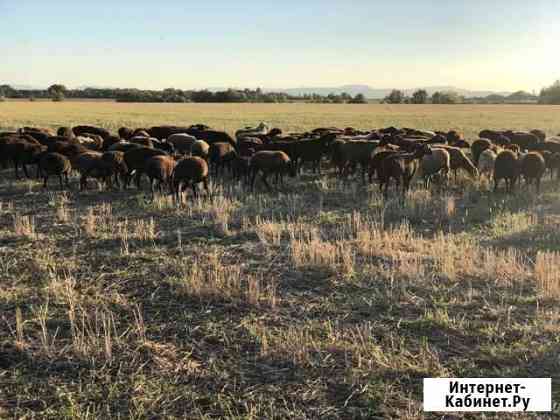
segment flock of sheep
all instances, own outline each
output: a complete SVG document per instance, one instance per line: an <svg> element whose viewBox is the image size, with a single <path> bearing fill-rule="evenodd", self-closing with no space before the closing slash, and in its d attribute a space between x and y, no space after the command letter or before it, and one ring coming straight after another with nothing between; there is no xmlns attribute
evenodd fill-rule
<svg viewBox="0 0 560 420"><path fill-rule="evenodd" d="M468 142L456 131L442 132L390 127L366 132L353 129L318 128L309 132L283 135L281 130L262 123L257 127L238 130L233 138L227 132L213 130L201 123L187 127L165 126L133 129L122 127L115 136L103 128L91 126L61 127L55 132L44 128L24 127L14 132L0 132L0 164L4 167L12 162L17 179L20 166L28 178L27 165L36 165L36 176L42 178L47 189L49 176L59 176L61 190L73 170L80 173L80 190L87 189L87 178L95 178L111 186L114 182L119 188L122 181L126 189L133 180L140 189L142 174L148 175L152 194L155 186L161 193L166 188L179 199L185 187L190 186L196 197L198 184L202 183L208 191L208 177L230 177L242 181L253 189L256 177L260 172L262 181L270 191L269 177L275 177L276 184L284 182L283 175L297 176L305 165L310 165L312 171L321 173L322 162L329 161L339 177L353 176L362 182L378 180L380 189L387 198L392 179L404 197L414 176L422 176L428 188L430 181L445 183L451 173L463 170L473 177L483 176L494 180L496 191L501 180L505 181L506 191L511 192L518 179L523 178L528 186L534 182L538 193L542 178L548 170L552 176L560 177L560 137L547 137L543 131L520 132L483 130L475 141Z"/></svg>

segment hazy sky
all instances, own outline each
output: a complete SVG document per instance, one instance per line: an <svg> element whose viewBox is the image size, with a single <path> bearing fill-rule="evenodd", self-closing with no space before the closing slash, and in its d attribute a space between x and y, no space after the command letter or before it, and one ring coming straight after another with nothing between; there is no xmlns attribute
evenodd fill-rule
<svg viewBox="0 0 560 420"><path fill-rule="evenodd" d="M89 2L78 0L0 0L0 83L24 84L44 86L58 81L72 87L83 85L148 88L265 87L336 86L346 84L368 84L374 87L393 88L411 88L420 86L449 85L470 89L514 90L537 90L560 77L560 0L297 0L270 1L264 0L190 0L96 0Z"/></svg>

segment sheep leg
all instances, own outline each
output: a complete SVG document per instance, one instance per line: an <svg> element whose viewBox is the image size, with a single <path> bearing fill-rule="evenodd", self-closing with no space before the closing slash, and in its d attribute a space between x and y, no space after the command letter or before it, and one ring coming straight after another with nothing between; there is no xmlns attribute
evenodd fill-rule
<svg viewBox="0 0 560 420"><path fill-rule="evenodd" d="M48 179L48 175L45 175L44 178L43 188L46 189L48 189L47 183Z"/></svg>
<svg viewBox="0 0 560 420"><path fill-rule="evenodd" d="M62 190L64 189L63 180L63 174L59 174L59 179L61 191Z"/></svg>
<svg viewBox="0 0 560 420"><path fill-rule="evenodd" d="M14 168L15 172L15 178L19 180L20 178L18 172L18 167L19 163L17 159L13 159Z"/></svg>
<svg viewBox="0 0 560 420"><path fill-rule="evenodd" d="M267 181L267 178L266 180L268 173L263 171L262 180L265 185L269 191L270 192L272 192L272 188L271 187Z"/></svg>
<svg viewBox="0 0 560 420"><path fill-rule="evenodd" d="M28 173L27 168L25 162L23 162L22 165L25 176L25 177L29 179L30 177Z"/></svg>
<svg viewBox="0 0 560 420"><path fill-rule="evenodd" d="M137 187L137 189L139 189L141 188L140 184L140 180L141 178L142 172L138 171L135 177L135 183Z"/></svg>
<svg viewBox="0 0 560 420"><path fill-rule="evenodd" d="M257 174L258 171L255 168L252 172L251 181L251 191L255 190L254 189L255 182Z"/></svg>
<svg viewBox="0 0 560 420"><path fill-rule="evenodd" d="M209 193L209 188L208 177L206 177L202 180L204 188L207 193Z"/></svg>
<svg viewBox="0 0 560 420"><path fill-rule="evenodd" d="M193 182L191 184L192 191L193 189L193 194L194 198L197 198L198 196L198 192L197 183Z"/></svg>
<svg viewBox="0 0 560 420"><path fill-rule="evenodd" d="M86 188L87 184L87 180L85 176L82 176L80 179L80 191L82 191Z"/></svg>

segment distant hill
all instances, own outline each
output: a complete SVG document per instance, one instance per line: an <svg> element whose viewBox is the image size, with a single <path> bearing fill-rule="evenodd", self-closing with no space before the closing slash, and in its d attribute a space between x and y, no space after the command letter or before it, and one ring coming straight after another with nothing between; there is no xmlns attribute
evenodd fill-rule
<svg viewBox="0 0 560 420"><path fill-rule="evenodd" d="M262 89L266 92L276 92L285 93L296 96L311 94L327 95L331 93L338 94L345 92L354 96L361 93L367 98L372 99L381 99L387 96L392 90L392 88L373 88L367 85L345 85L337 87L309 87L278 89ZM470 90L458 88L451 86L430 86L428 87L422 87L411 89L404 89L405 94L409 96L415 91L419 89L425 89L431 96L435 91L446 92L451 91L465 97L482 97L495 94L506 96L512 92L502 92L478 90Z"/></svg>

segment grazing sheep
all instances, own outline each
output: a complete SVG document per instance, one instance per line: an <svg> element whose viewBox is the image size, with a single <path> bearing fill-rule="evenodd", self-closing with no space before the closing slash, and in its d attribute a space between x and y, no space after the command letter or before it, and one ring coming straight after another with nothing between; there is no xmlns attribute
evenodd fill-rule
<svg viewBox="0 0 560 420"><path fill-rule="evenodd" d="M172 177L173 188L175 192L177 202L180 202L183 190L186 185L190 184L193 191L194 197L197 197L197 184L202 182L207 193L208 191L208 179L209 171L207 162L202 158L194 156L189 156L178 161L173 172Z"/></svg>
<svg viewBox="0 0 560 420"><path fill-rule="evenodd" d="M231 162L237 155L235 150L229 143L217 142L219 143L214 143L209 146L208 157L209 163L213 166L215 175L218 176L225 166L230 167Z"/></svg>
<svg viewBox="0 0 560 420"><path fill-rule="evenodd" d="M102 128L98 127L83 125L79 125L81 126L76 126L72 128L72 130L75 136L81 136L85 133L89 133L98 135L102 137L104 139L110 136L110 132Z"/></svg>
<svg viewBox="0 0 560 420"><path fill-rule="evenodd" d="M450 160L451 162L450 154L448 150L441 148L433 148L431 154L424 155L420 160L418 174L424 178L426 188L428 188L431 178L435 175L441 175L444 181L448 179L448 174L451 167Z"/></svg>
<svg viewBox="0 0 560 420"><path fill-rule="evenodd" d="M532 149L539 141L538 137L533 134L529 133L521 132L514 132L508 131L503 134L511 140L511 144L515 144L519 146L521 150Z"/></svg>
<svg viewBox="0 0 560 420"><path fill-rule="evenodd" d="M426 145L421 146L415 153L399 153L391 155L382 160L378 173L378 177L380 181L380 190L383 189L383 194L386 199L388 195L388 189L391 178L394 178L396 182L396 188L398 189L400 183L402 183L402 197L404 197L409 188L410 182L413 177L414 176L419 165L418 160L424 156L432 153L432 150Z"/></svg>
<svg viewBox="0 0 560 420"><path fill-rule="evenodd" d="M440 148L444 148L449 152L451 161L450 162L450 168L453 172L456 181L457 176L457 172L460 168L464 170L472 177L478 177L479 173L477 168L473 163L460 148L442 145L436 147Z"/></svg>
<svg viewBox="0 0 560 420"><path fill-rule="evenodd" d="M381 162L387 157L395 154L400 152L393 150L381 150L373 154L369 162L368 173L369 182L372 183L373 177L375 173L379 174L379 171L381 166Z"/></svg>
<svg viewBox="0 0 560 420"><path fill-rule="evenodd" d="M171 155L173 155L175 151L174 145L170 143L168 143L164 140L162 141L156 140L152 140L153 147L159 150L165 151L167 153Z"/></svg>
<svg viewBox="0 0 560 420"><path fill-rule="evenodd" d="M191 150L192 156L197 156L202 158L206 160L208 158L209 154L209 150L210 146L203 140L196 140L192 145Z"/></svg>
<svg viewBox="0 0 560 420"><path fill-rule="evenodd" d="M478 164L479 157L481 153L485 150L489 149L492 145L491 141L488 139L485 139L481 138L474 141L471 146L471 152L473 159L474 164Z"/></svg>
<svg viewBox="0 0 560 420"><path fill-rule="evenodd" d="M102 154L102 159L110 163L111 167L113 168L114 178L115 183L120 189L119 177L122 178L123 184L127 181L128 168L124 160L124 152L118 151L108 151Z"/></svg>
<svg viewBox="0 0 560 420"><path fill-rule="evenodd" d="M343 164L343 176L347 176L349 167L360 164L362 171L362 180L365 184L365 174L368 167L371 156L380 143L375 141L349 141L339 146L340 154L338 158Z"/></svg>
<svg viewBox="0 0 560 420"><path fill-rule="evenodd" d="M193 136L188 134L183 133L171 134L167 139L167 142L174 145L176 151L181 154L190 154L192 146L197 139Z"/></svg>
<svg viewBox="0 0 560 420"><path fill-rule="evenodd" d="M241 155L236 157L232 162L232 174L234 178L238 180L242 180L247 184L249 180L250 170L250 162L251 158L254 153L254 150L248 149L253 151L248 155Z"/></svg>
<svg viewBox="0 0 560 420"><path fill-rule="evenodd" d="M542 155L536 152L529 152L522 157L520 161L520 170L521 174L525 179L528 187L534 180L536 187L537 194L540 192L540 185L541 179L545 172L546 168L546 164L544 159Z"/></svg>
<svg viewBox="0 0 560 420"><path fill-rule="evenodd" d="M44 180L43 188L48 188L48 179L50 175L58 175L61 189L63 189L63 177L65 178L65 182L68 188L69 186L69 181L68 177L72 168L70 160L65 156L59 153L44 152L39 159L39 168Z"/></svg>
<svg viewBox="0 0 560 420"><path fill-rule="evenodd" d="M127 180L126 178L125 187L128 187L133 172L135 172L135 183L138 189L140 189L140 182L142 174L145 172L146 163L149 158L156 156L167 155L166 153L160 150L143 147L135 148L128 151L124 155L124 161L128 169Z"/></svg>
<svg viewBox="0 0 560 420"><path fill-rule="evenodd" d="M24 173L27 178L30 177L28 173L26 165L38 163L38 159L46 150L45 146L35 143L31 143L28 141L21 138L11 138L7 137L0 144L0 154L2 158L8 161L10 160L13 162L15 175L16 179L20 179L18 171L20 164L23 168Z"/></svg>
<svg viewBox="0 0 560 420"><path fill-rule="evenodd" d="M252 175L251 180L251 190L253 191L256 178L258 172L262 172L262 181L270 192L272 189L267 180L268 175L275 174L279 180L283 183L283 174L287 172L292 176L296 176L296 168L293 162L287 154L281 151L258 151L250 158L250 170Z"/></svg>
<svg viewBox="0 0 560 420"><path fill-rule="evenodd" d="M336 138L336 134L331 133L323 136L317 139L305 140L300 140L295 143L295 156L294 163L300 170L300 165L306 162L312 162L314 174L318 170L319 174L321 174L321 167L320 163L323 156L328 153L331 144Z"/></svg>
<svg viewBox="0 0 560 420"><path fill-rule="evenodd" d="M341 139L337 139L332 142L330 147L331 163L337 170L338 175L342 175L344 170L345 162L342 152L343 145L347 142Z"/></svg>
<svg viewBox="0 0 560 420"><path fill-rule="evenodd" d="M495 151L491 149L485 149L480 155L478 161L478 169L481 175L485 175L488 179L492 178L494 171L495 163L497 155Z"/></svg>
<svg viewBox="0 0 560 420"><path fill-rule="evenodd" d="M510 192L512 191L519 176L519 163L517 154L510 150L504 150L499 153L496 158L494 168L494 178L495 186L494 191L497 191L501 179L504 179L506 184L506 192Z"/></svg>
<svg viewBox="0 0 560 420"><path fill-rule="evenodd" d="M160 193L162 193L162 184L167 184L171 193L173 192L172 177L176 162L173 157L163 155L161 156L154 156L147 159L145 169L146 174L150 180L150 189L153 195L154 191L154 180L158 184L157 186Z"/></svg>
<svg viewBox="0 0 560 420"><path fill-rule="evenodd" d="M82 153L85 153L91 150L80 144L76 144L65 141L53 141L48 144L48 153L58 153L66 156L70 158L74 157Z"/></svg>
<svg viewBox="0 0 560 420"><path fill-rule="evenodd" d="M98 152L87 152L77 156L71 160L72 168L77 170L81 174L80 183L80 192L87 188L87 178L92 177L100 180L107 185L110 185L112 177L114 173L114 168L111 162L103 159L103 154Z"/></svg>

